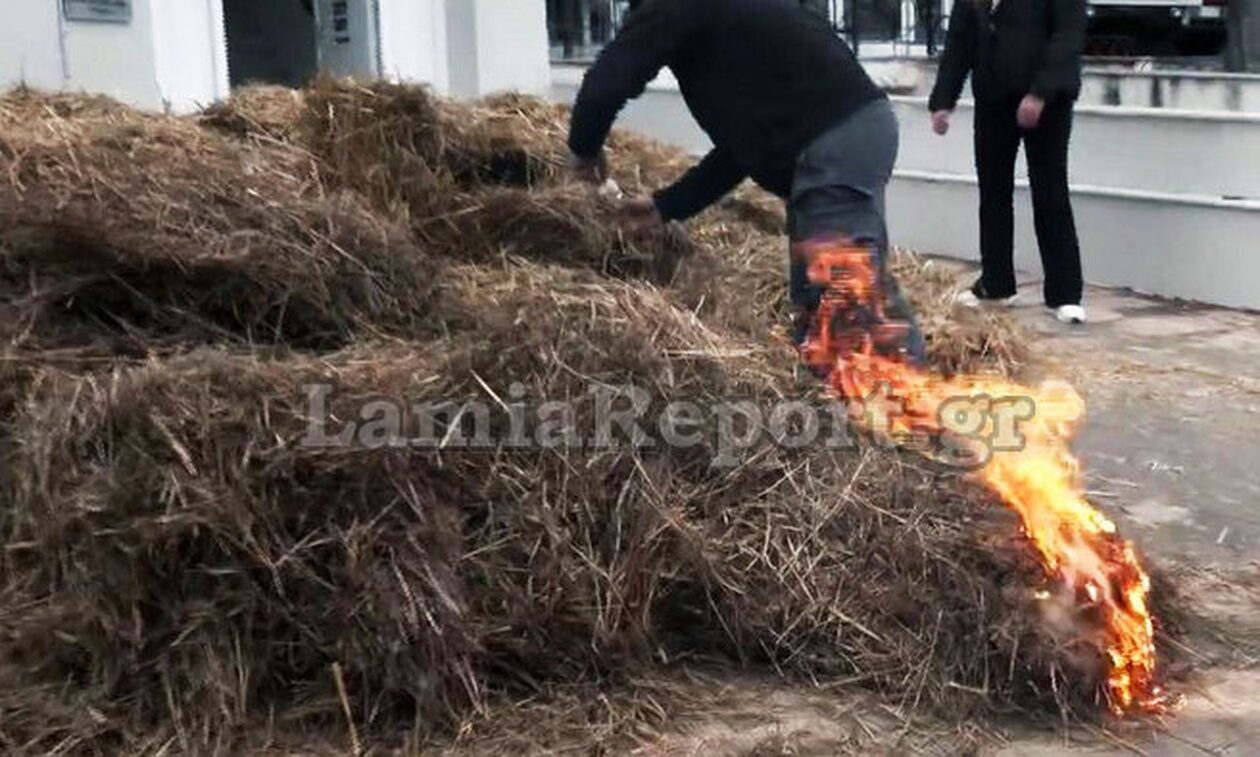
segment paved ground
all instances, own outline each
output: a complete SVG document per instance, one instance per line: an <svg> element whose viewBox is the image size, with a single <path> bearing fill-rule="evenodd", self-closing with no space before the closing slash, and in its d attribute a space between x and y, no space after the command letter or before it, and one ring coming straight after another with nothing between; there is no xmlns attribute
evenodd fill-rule
<svg viewBox="0 0 1260 757"><path fill-rule="evenodd" d="M1260 315L1155 299L1113 290L1091 289L1087 302L1093 322L1085 328L1062 326L1040 304L1039 283L1033 281L1022 289L1024 304L1014 312L1035 335L1052 369L1075 383L1088 402L1088 416L1077 440L1092 497L1157 558L1233 570L1260 557L1260 361Z"/></svg>

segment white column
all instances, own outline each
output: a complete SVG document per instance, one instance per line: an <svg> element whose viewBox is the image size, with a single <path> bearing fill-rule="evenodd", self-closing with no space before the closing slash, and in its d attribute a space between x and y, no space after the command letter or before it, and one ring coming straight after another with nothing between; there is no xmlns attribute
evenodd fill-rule
<svg viewBox="0 0 1260 757"><path fill-rule="evenodd" d="M336 76L348 76L367 79L381 76L378 54L380 41L378 34L381 27L377 15L378 4L369 0L348 0L340 3L333 0L316 0L314 7L316 12L318 64L320 69ZM392 0L394 4L403 0Z"/></svg>
<svg viewBox="0 0 1260 757"><path fill-rule="evenodd" d="M154 41L154 63L157 86L163 105L178 113L192 112L229 95L227 49L222 4L222 0L158 0L150 6Z"/></svg>
<svg viewBox="0 0 1260 757"><path fill-rule="evenodd" d="M63 40L59 18L59 3L43 2L6 3L4 21L0 25L0 87L7 88L21 84L40 89L61 89L68 77L65 67Z"/></svg>
<svg viewBox="0 0 1260 757"><path fill-rule="evenodd" d="M382 77L395 81L425 83L440 93L447 93L450 85L448 56L446 0L379 0L382 65Z"/></svg>
<svg viewBox="0 0 1260 757"><path fill-rule="evenodd" d="M913 43L915 39L917 20L917 11L915 0L901 0L901 30L900 37L903 42Z"/></svg>
<svg viewBox="0 0 1260 757"><path fill-rule="evenodd" d="M470 98L503 91L515 91L544 96L550 89L550 71L545 0L447 0L447 16L450 88L453 95Z"/></svg>
<svg viewBox="0 0 1260 757"><path fill-rule="evenodd" d="M151 0L132 0L130 17L121 23L84 20L62 20L62 31L67 77L65 88L71 91L81 91L108 95L133 106L157 111L164 107L164 97L158 82L155 43L156 32ZM62 3L49 3L59 14Z"/></svg>

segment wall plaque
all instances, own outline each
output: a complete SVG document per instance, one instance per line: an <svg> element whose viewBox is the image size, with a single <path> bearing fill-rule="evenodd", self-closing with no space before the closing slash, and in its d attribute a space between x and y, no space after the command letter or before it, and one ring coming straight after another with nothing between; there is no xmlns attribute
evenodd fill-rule
<svg viewBox="0 0 1260 757"><path fill-rule="evenodd" d="M62 4L64 17L70 21L89 21L127 24L132 20L132 5L131 0L63 0Z"/></svg>

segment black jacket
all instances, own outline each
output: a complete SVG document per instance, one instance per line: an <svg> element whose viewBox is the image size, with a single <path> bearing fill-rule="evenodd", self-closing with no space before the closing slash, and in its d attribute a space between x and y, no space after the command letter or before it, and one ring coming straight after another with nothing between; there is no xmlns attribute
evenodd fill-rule
<svg viewBox="0 0 1260 757"><path fill-rule="evenodd" d="M716 147L677 183L655 194L657 206L667 219L685 219L697 214L749 177L774 194L789 195L796 158L814 138L869 101L884 96L827 22L800 7L795 0L647 0L626 19L625 26L587 73L574 107L569 144L576 156L592 157L599 152L615 119L627 101L639 96L664 65L673 71L689 109Z"/></svg>
<svg viewBox="0 0 1260 757"><path fill-rule="evenodd" d="M1032 93L1050 102L1077 99L1081 86L1080 58L1084 47L1087 22L1086 0L1001 0L996 10L991 12L992 0L955 0L950 20L946 45L929 105L932 112L955 108L967 75L971 73L973 94L979 102L1016 99Z"/></svg>

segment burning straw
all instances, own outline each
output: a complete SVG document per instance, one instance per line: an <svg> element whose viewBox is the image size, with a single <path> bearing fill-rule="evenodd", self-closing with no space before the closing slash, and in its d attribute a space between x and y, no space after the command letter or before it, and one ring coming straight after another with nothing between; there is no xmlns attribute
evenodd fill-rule
<svg viewBox="0 0 1260 757"><path fill-rule="evenodd" d="M561 182L562 112L517 97L462 108L415 89L327 83L285 101L282 117L245 116L229 134L186 121L26 94L0 99L0 307L6 312L0 395L0 743L7 752L232 751L256 743L347 744L347 714L363 744L422 744L448 735L492 698L544 695L555 687L625 682L639 673L714 659L791 676L868 686L904 708L958 716L1017 708L1091 714L1107 682L1104 667L1072 626L1044 622L1041 564L1012 515L958 473L878 445L794 448L762 436L722 466L718 446L515 446L499 442L477 451L429 446L309 446L311 385L328 386L330 418L347 424L371 401L479 400L498 413L516 398L570 402L579 428L598 411L592 387L634 384L646 391L648 425L678 399L709 406L736 398L766 407L793 397L827 410L814 382L796 376L794 352L771 329L782 308L783 241L730 204L701 219L683 256L666 240L624 238L598 202ZM1009 369L1017 337L945 336L929 296L925 323L941 364ZM620 176L655 181L673 164L668 150L618 136L612 156ZM701 438L719 438L718 417L703 417ZM922 265L901 270L913 297ZM523 174L466 167L524 164Z"/></svg>
<svg viewBox="0 0 1260 757"><path fill-rule="evenodd" d="M1048 382L1036 388L1001 378L968 375L946 378L880 350L875 330L833 330L843 315L862 307L879 321L883 316L881 275L868 250L837 240L816 241L810 279L826 288L815 324L801 352L812 366L824 372L836 396L857 406L885 393L900 411L877 425L867 416L856 416L876 432L894 436L972 434L977 426L990 430L983 444L974 444L983 456L975 477L1020 516L1024 532L1039 554L1052 588L1038 592L1039 598L1058 603L1070 629L1094 629L1094 639L1082 638L1082 645L1098 654L1106 670L1105 702L1116 715L1161 708L1163 696L1157 677L1157 653L1150 597L1152 582L1132 543L1120 538L1113 523L1085 499L1077 459L1071 453L1069 441L1084 412L1084 402L1069 386ZM989 417L959 407L959 400L982 403ZM1003 403L1009 405L1008 419L1023 421L1016 427L992 409ZM999 436L1011 437L996 446Z"/></svg>

